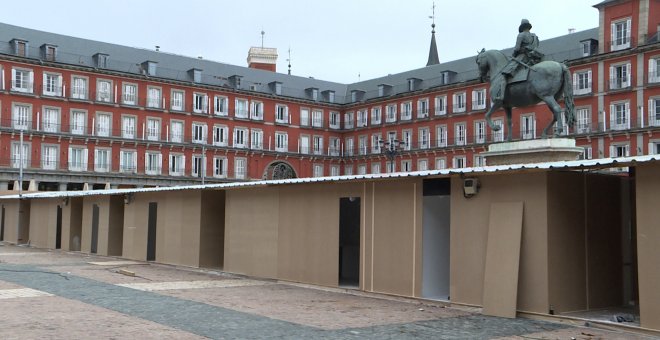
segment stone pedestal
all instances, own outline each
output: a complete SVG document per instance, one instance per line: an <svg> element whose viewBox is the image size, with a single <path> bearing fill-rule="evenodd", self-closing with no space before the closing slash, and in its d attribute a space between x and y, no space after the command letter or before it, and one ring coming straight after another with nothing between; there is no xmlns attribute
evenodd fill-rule
<svg viewBox="0 0 660 340"><path fill-rule="evenodd" d="M583 153L583 148L575 146L575 140L568 138L552 138L550 139L540 139L511 142L498 143L489 145L488 151L480 154L486 158L486 165L503 165L533 163L564 161L578 160L579 155Z"/></svg>

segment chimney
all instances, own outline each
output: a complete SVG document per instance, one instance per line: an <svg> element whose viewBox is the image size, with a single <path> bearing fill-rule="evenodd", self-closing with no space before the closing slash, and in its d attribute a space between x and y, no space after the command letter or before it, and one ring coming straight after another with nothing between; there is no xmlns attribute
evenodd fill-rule
<svg viewBox="0 0 660 340"><path fill-rule="evenodd" d="M247 59L248 67L252 68L265 70L269 71L276 72L276 64L278 55L276 48L255 47L251 47L249 50Z"/></svg>

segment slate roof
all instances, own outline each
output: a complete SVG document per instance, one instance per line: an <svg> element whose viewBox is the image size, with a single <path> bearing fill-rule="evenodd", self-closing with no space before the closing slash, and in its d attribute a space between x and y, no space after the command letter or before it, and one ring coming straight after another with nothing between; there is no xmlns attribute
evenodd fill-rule
<svg viewBox="0 0 660 340"><path fill-rule="evenodd" d="M107 70L130 73L138 75L142 72L140 64L146 61L158 62L156 77L188 82L192 82L192 75L188 71L194 68L202 70L202 84L226 87L232 87L228 78L235 75L242 76L242 89L271 94L270 83L279 81L282 85L282 96L304 99L310 99L307 89L316 88L320 92L335 91L335 103L350 103L352 90L364 91L363 100L377 98L379 84L392 84L391 94L408 92L407 79L416 78L421 80L421 88L428 88L440 86L440 74L444 71L456 72L453 82L462 82L477 79L477 71L474 56L386 76L350 84L345 84L255 69L146 49L125 46L63 35L0 23L0 54L14 54L10 40L17 39L28 41L28 58L41 59L40 45L49 44L57 46L57 62L86 67L95 67L93 56L99 52L109 55ZM553 60L562 61L581 57L580 41L588 39L597 39L599 29L596 28L541 41L540 49ZM511 55L511 48L502 51L506 54ZM475 50L482 48L478 45Z"/></svg>

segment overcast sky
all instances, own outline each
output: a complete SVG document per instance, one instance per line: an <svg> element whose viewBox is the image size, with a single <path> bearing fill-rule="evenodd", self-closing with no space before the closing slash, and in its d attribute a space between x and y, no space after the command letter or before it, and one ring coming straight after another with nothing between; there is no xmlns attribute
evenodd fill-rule
<svg viewBox="0 0 660 340"><path fill-rule="evenodd" d="M369 79L426 66L431 33L432 0L328 0L324 1L302 0L176 0L115 0L111 1L69 0L4 1L0 15L0 22L111 43L151 49L158 44L163 51L245 66L249 47L261 45L261 30L265 31L264 46L278 48L278 72L287 72L287 49L291 49L292 74L343 83ZM592 7L598 0L436 0L436 36L441 62L472 56L480 49L500 49L513 46L521 18L528 18L533 25L533 30L542 40L566 34L571 27L579 31L598 26L598 10Z"/></svg>

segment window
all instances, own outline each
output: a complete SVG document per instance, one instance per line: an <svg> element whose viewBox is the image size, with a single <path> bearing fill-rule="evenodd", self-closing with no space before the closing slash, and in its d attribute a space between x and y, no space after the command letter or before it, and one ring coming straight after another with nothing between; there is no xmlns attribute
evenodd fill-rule
<svg viewBox="0 0 660 340"><path fill-rule="evenodd" d="M654 98L649 100L649 125L652 126L660 126L660 98Z"/></svg>
<svg viewBox="0 0 660 340"><path fill-rule="evenodd" d="M313 167L313 177L323 177L324 173L323 165L321 164L314 164Z"/></svg>
<svg viewBox="0 0 660 340"><path fill-rule="evenodd" d="M62 76L59 74L47 73L43 73L43 95L48 96L55 96L59 97L62 96Z"/></svg>
<svg viewBox="0 0 660 340"><path fill-rule="evenodd" d="M429 128L420 128L418 131L418 135L419 149L428 149L430 146L430 133Z"/></svg>
<svg viewBox="0 0 660 340"><path fill-rule="evenodd" d="M13 68L12 71L12 86L11 90L17 92L32 93L33 91L33 87L34 75L32 70L23 69L19 69Z"/></svg>
<svg viewBox="0 0 660 340"><path fill-rule="evenodd" d="M206 124L198 123L193 123L192 126L192 142L202 144L206 143L207 129L207 128Z"/></svg>
<svg viewBox="0 0 660 340"><path fill-rule="evenodd" d="M277 123L288 124L289 122L288 106L286 105L280 104L276 104L276 121Z"/></svg>
<svg viewBox="0 0 660 340"><path fill-rule="evenodd" d="M145 152L145 173L151 175L160 175L162 167L162 156L160 153L152 152Z"/></svg>
<svg viewBox="0 0 660 340"><path fill-rule="evenodd" d="M345 152L348 157L349 155L349 157L354 155L354 139L352 138L346 138L345 141Z"/></svg>
<svg viewBox="0 0 660 340"><path fill-rule="evenodd" d="M500 142L504 141L504 123L502 119L498 119L493 121L494 125L499 127L499 131L493 131L493 141L496 142Z"/></svg>
<svg viewBox="0 0 660 340"><path fill-rule="evenodd" d="M206 94L202 93L193 93L193 112L196 113L206 113L208 112L207 107L208 109L208 97Z"/></svg>
<svg viewBox="0 0 660 340"><path fill-rule="evenodd" d="M134 116L123 116L122 119L122 138L133 139L136 137L136 117Z"/></svg>
<svg viewBox="0 0 660 340"><path fill-rule="evenodd" d="M248 133L246 128L234 128L233 135L233 147L236 148L247 148L247 133Z"/></svg>
<svg viewBox="0 0 660 340"><path fill-rule="evenodd" d="M42 165L41 164L42 169L53 170L57 169L58 146L54 145L42 145L42 155L41 159Z"/></svg>
<svg viewBox="0 0 660 340"><path fill-rule="evenodd" d="M446 115L447 111L446 112L447 107L446 96L439 96L435 97L435 115Z"/></svg>
<svg viewBox="0 0 660 340"><path fill-rule="evenodd" d="M227 158L225 157L219 157L217 156L213 158L213 176L215 177L222 178L226 178L227 176Z"/></svg>
<svg viewBox="0 0 660 340"><path fill-rule="evenodd" d="M181 143L183 142L184 124L182 121L171 121L170 141L176 143Z"/></svg>
<svg viewBox="0 0 660 340"><path fill-rule="evenodd" d="M352 165L349 164L344 166L344 175L348 176L353 175L353 165Z"/></svg>
<svg viewBox="0 0 660 340"><path fill-rule="evenodd" d="M610 126L612 130L622 130L630 128L630 113L629 102L623 103L615 103L610 105Z"/></svg>
<svg viewBox="0 0 660 340"><path fill-rule="evenodd" d="M365 109L361 110L358 110L357 113L357 126L358 128L367 126L368 122L367 110Z"/></svg>
<svg viewBox="0 0 660 340"><path fill-rule="evenodd" d="M251 145L250 148L255 150L259 150L263 149L263 131L261 130L255 129L251 129L251 137L250 141Z"/></svg>
<svg viewBox="0 0 660 340"><path fill-rule="evenodd" d="M401 120L410 120L412 115L412 102L405 102L401 104Z"/></svg>
<svg viewBox="0 0 660 340"><path fill-rule="evenodd" d="M339 176L340 174L340 166L338 165L331 165L330 168L330 176Z"/></svg>
<svg viewBox="0 0 660 340"><path fill-rule="evenodd" d="M94 152L94 171L99 172L108 172L110 171L111 149L96 148Z"/></svg>
<svg viewBox="0 0 660 340"><path fill-rule="evenodd" d="M592 147L590 146L585 146L584 148L583 146L583 151L582 155L579 156L580 159L592 159Z"/></svg>
<svg viewBox="0 0 660 340"><path fill-rule="evenodd" d="M72 76L71 99L87 100L87 78L78 76Z"/></svg>
<svg viewBox="0 0 660 340"><path fill-rule="evenodd" d="M344 127L346 129L352 129L354 126L354 113L352 112L348 112L345 114Z"/></svg>
<svg viewBox="0 0 660 340"><path fill-rule="evenodd" d="M521 135L522 139L534 139L536 136L536 125L535 116L533 115L524 115L522 116L521 117Z"/></svg>
<svg viewBox="0 0 660 340"><path fill-rule="evenodd" d="M235 167L235 178L240 179L245 179L247 176L247 171L246 167L247 161L245 158L236 158L234 159Z"/></svg>
<svg viewBox="0 0 660 340"><path fill-rule="evenodd" d="M367 136L359 136L358 139L358 155L366 155L367 153Z"/></svg>
<svg viewBox="0 0 660 340"><path fill-rule="evenodd" d="M587 71L575 72L573 75L573 89L575 95L579 95L588 94L592 92L592 74L591 69Z"/></svg>
<svg viewBox="0 0 660 340"><path fill-rule="evenodd" d="M418 100L417 105L417 118L424 118L428 117L429 109L429 103L427 98L423 99Z"/></svg>
<svg viewBox="0 0 660 340"><path fill-rule="evenodd" d="M465 168L467 165L465 156L456 156L452 158L453 163L453 165L452 163L453 168Z"/></svg>
<svg viewBox="0 0 660 340"><path fill-rule="evenodd" d="M458 146L466 145L466 126L464 123L460 123L455 125L455 145Z"/></svg>
<svg viewBox="0 0 660 340"><path fill-rule="evenodd" d="M247 119L248 117L248 101L244 99L236 99L235 102L235 113L234 113L236 118L243 118Z"/></svg>
<svg viewBox="0 0 660 340"><path fill-rule="evenodd" d="M442 158L436 158L435 163L435 169L439 170L444 169L446 169L446 158L444 157L440 157Z"/></svg>
<svg viewBox="0 0 660 340"><path fill-rule="evenodd" d="M484 121L479 121L475 122L475 143L480 144L482 144L486 142L486 122Z"/></svg>
<svg viewBox="0 0 660 340"><path fill-rule="evenodd" d="M583 41L580 43L583 57L590 56L591 54L591 40L587 40L589 41Z"/></svg>
<svg viewBox="0 0 660 340"><path fill-rule="evenodd" d="M610 66L610 89L613 90L627 88L631 86L631 63L616 65Z"/></svg>
<svg viewBox="0 0 660 340"><path fill-rule="evenodd" d="M339 129L340 127L340 113L336 111L330 111L330 128L333 129Z"/></svg>
<svg viewBox="0 0 660 340"><path fill-rule="evenodd" d="M410 160L401 160L401 171L404 172L408 172L412 171L412 161Z"/></svg>
<svg viewBox="0 0 660 340"><path fill-rule="evenodd" d="M181 154L170 154L169 159L169 174L173 176L180 176L184 174L185 170L185 156Z"/></svg>
<svg viewBox="0 0 660 340"><path fill-rule="evenodd" d="M397 118L397 105L395 104L388 104L386 108L386 123L391 123L396 122Z"/></svg>
<svg viewBox="0 0 660 340"><path fill-rule="evenodd" d="M103 69L107 68L108 61L109 55L100 53L96 53L94 56L94 57L96 60L96 66Z"/></svg>
<svg viewBox="0 0 660 340"><path fill-rule="evenodd" d="M309 136L305 135L301 135L300 137L299 146L299 153L305 154L309 154L310 152L310 140Z"/></svg>
<svg viewBox="0 0 660 340"><path fill-rule="evenodd" d="M614 51L629 48L631 41L631 18L621 20L617 21L611 23L611 51Z"/></svg>
<svg viewBox="0 0 660 340"><path fill-rule="evenodd" d="M391 173L396 172L396 162L394 161L386 161L385 166L386 164L386 171L387 173Z"/></svg>
<svg viewBox="0 0 660 340"><path fill-rule="evenodd" d="M373 154L377 154L381 152L380 145L379 141L382 139L381 136L381 134L373 134L371 140L371 153Z"/></svg>
<svg viewBox="0 0 660 340"><path fill-rule="evenodd" d="M629 145L627 144L615 144L610 146L610 158L627 157L629 157Z"/></svg>
<svg viewBox="0 0 660 340"><path fill-rule="evenodd" d="M56 57L56 53L57 49L55 46L46 45L41 47L45 48L44 49L44 56L46 61L55 61Z"/></svg>
<svg viewBox="0 0 660 340"><path fill-rule="evenodd" d="M202 79L202 71L198 69L192 69L193 77L193 82L198 83L200 83ZM240 87L240 77L239 79L239 83L237 87Z"/></svg>
<svg viewBox="0 0 660 340"><path fill-rule="evenodd" d="M339 156L340 154L340 139L335 137L330 137L329 140L329 154L332 156Z"/></svg>
<svg viewBox="0 0 660 340"><path fill-rule="evenodd" d="M28 168L30 164L30 143L23 143L22 148L21 147L20 142L12 142L12 157L11 155L12 161L12 168Z"/></svg>
<svg viewBox="0 0 660 340"><path fill-rule="evenodd" d="M122 95L123 100L122 103L126 105L137 105L137 85L133 84L123 84L123 97Z"/></svg>
<svg viewBox="0 0 660 340"><path fill-rule="evenodd" d="M474 161L473 166L476 167L482 167L486 166L486 158L483 156L478 155L474 155Z"/></svg>
<svg viewBox="0 0 660 340"><path fill-rule="evenodd" d="M31 129L32 109L31 105L23 104L13 104L13 111L12 124L14 129L22 130L26 130Z"/></svg>
<svg viewBox="0 0 660 340"><path fill-rule="evenodd" d="M111 102L113 101L112 96L112 81L108 80L97 80L97 95L96 100L99 102Z"/></svg>
<svg viewBox="0 0 660 340"><path fill-rule="evenodd" d="M60 109L58 108L45 107L43 112L42 125L42 130L45 132L59 132L60 113Z"/></svg>
<svg viewBox="0 0 660 340"><path fill-rule="evenodd" d="M317 155L323 155L324 148L323 145L323 137L321 136L313 136L313 153Z"/></svg>
<svg viewBox="0 0 660 340"><path fill-rule="evenodd" d="M81 135L85 133L86 123L86 112L82 111L73 110L71 111L70 128L70 132L73 134Z"/></svg>
<svg viewBox="0 0 660 340"><path fill-rule="evenodd" d="M258 120L263 120L263 113L264 109L263 104L262 102L255 101L251 101L251 119Z"/></svg>
<svg viewBox="0 0 660 340"><path fill-rule="evenodd" d="M313 127L322 128L323 126L323 111L321 110L312 110L312 125Z"/></svg>
<svg viewBox="0 0 660 340"><path fill-rule="evenodd" d="M660 62L660 57L656 57L654 58L650 58L649 60L649 64L648 69L649 67L648 82L651 83L655 83L660 82L660 67L659 69L658 65Z"/></svg>
<svg viewBox="0 0 660 340"><path fill-rule="evenodd" d="M223 116L227 116L228 114L228 98L224 96L216 96L218 95L214 96L214 111L215 115Z"/></svg>
<svg viewBox="0 0 660 340"><path fill-rule="evenodd" d="M309 126L310 124L309 120L310 118L309 109L305 108L301 108L300 111L300 125L303 126Z"/></svg>
<svg viewBox="0 0 660 340"><path fill-rule="evenodd" d="M146 138L147 140L156 141L160 140L160 131L161 123L160 119L152 118L147 118L147 123L146 132L147 134Z"/></svg>
<svg viewBox="0 0 660 340"><path fill-rule="evenodd" d="M402 131L403 143L403 149L407 151L411 150L412 132L412 130L404 130Z"/></svg>
<svg viewBox="0 0 660 340"><path fill-rule="evenodd" d="M375 162L371 164L371 173L373 174L377 174L381 173L381 164L379 162Z"/></svg>
<svg viewBox="0 0 660 340"><path fill-rule="evenodd" d="M111 114L109 113L97 113L96 118L96 135L99 136L106 137L110 136L111 126Z"/></svg>
<svg viewBox="0 0 660 340"><path fill-rule="evenodd" d="M86 171L87 169L88 154L86 148L76 147L70 147L68 157L68 170L73 171Z"/></svg>
<svg viewBox="0 0 660 340"><path fill-rule="evenodd" d="M485 89L482 89L478 90L472 91L472 110L482 110L486 108L486 91Z"/></svg>
<svg viewBox="0 0 660 340"><path fill-rule="evenodd" d="M148 87L147 100L147 106L150 108L163 108L161 96L161 89L159 88L152 87Z"/></svg>
<svg viewBox="0 0 660 340"><path fill-rule="evenodd" d="M195 177L200 177L205 176L206 172L205 171L205 166L204 155L193 155L192 158L192 168L191 175Z"/></svg>
<svg viewBox="0 0 660 340"><path fill-rule="evenodd" d="M176 111L183 111L184 109L184 92L182 91L176 90L172 90L171 95L171 110Z"/></svg>
<svg viewBox="0 0 660 340"><path fill-rule="evenodd" d="M649 143L648 148L648 154L660 154L660 141L653 141Z"/></svg>
<svg viewBox="0 0 660 340"><path fill-rule="evenodd" d="M362 175L366 174L366 164L359 164L357 168L357 173L358 175Z"/></svg>
<svg viewBox="0 0 660 340"><path fill-rule="evenodd" d="M461 113L466 111L466 96L465 92L461 93L457 93L453 95L453 112L456 113Z"/></svg>
<svg viewBox="0 0 660 340"><path fill-rule="evenodd" d="M275 151L282 152L288 152L288 136L286 132L276 132L275 135Z"/></svg>
<svg viewBox="0 0 660 340"><path fill-rule="evenodd" d="M590 132L591 120L590 113L588 108L579 108L581 109L576 109L576 132L579 134L584 133L588 133Z"/></svg>
<svg viewBox="0 0 660 340"><path fill-rule="evenodd" d="M19 39L15 39L13 40L14 44L14 51L17 56L26 57L27 55L28 45L26 41L18 40Z"/></svg>
<svg viewBox="0 0 660 340"><path fill-rule="evenodd" d="M219 125L217 125L213 127L213 145L220 146L227 146L228 144L228 127L223 125L217 126Z"/></svg>
<svg viewBox="0 0 660 340"><path fill-rule="evenodd" d="M426 159L419 159L417 163L417 170L420 171L424 171L428 170L428 160Z"/></svg>

